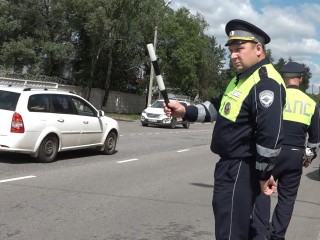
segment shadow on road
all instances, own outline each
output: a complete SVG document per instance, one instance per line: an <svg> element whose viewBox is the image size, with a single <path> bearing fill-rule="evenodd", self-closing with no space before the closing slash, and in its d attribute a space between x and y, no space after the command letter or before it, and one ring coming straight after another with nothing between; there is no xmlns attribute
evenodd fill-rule
<svg viewBox="0 0 320 240"><path fill-rule="evenodd" d="M316 170L308 173L306 175L309 179L317 181L320 181L319 170L317 167Z"/></svg>
<svg viewBox="0 0 320 240"><path fill-rule="evenodd" d="M198 187L213 188L213 185L206 184L200 183L191 183L191 185L198 186Z"/></svg>
<svg viewBox="0 0 320 240"><path fill-rule="evenodd" d="M41 164L34 158L26 154L14 153L0 153L0 162L4 163L13 164L22 164L37 163ZM95 156L100 155L100 152L96 151L92 149L84 149L82 150L76 150L63 152L59 152L55 161L56 162L68 160L85 157Z"/></svg>

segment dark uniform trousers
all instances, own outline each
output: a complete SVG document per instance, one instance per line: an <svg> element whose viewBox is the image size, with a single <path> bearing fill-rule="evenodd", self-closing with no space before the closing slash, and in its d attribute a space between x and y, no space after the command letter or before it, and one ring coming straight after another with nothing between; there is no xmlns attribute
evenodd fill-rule
<svg viewBox="0 0 320 240"><path fill-rule="evenodd" d="M213 200L212 202L215 219L215 225L216 233L215 231L216 240L249 240L250 222L250 216L252 212L252 207L255 195L255 189L257 189L259 183L255 169L255 158L250 159L220 159L216 164L214 176L214 185Z"/></svg>
<svg viewBox="0 0 320 240"><path fill-rule="evenodd" d="M271 239L276 240L285 239L285 234L290 222L301 179L304 151L298 148L289 146L283 146L281 152L276 161L276 165L273 171L273 175L278 182L277 188L278 196L278 202L273 213L271 225L272 225L271 234ZM256 215L261 216L270 216L270 198L260 193L256 200L254 211L252 218L254 219L253 226L256 230L256 233L250 238L254 240L260 240L269 239L264 237L270 235L270 234L267 230L269 229L269 219L261 217L257 219Z"/></svg>

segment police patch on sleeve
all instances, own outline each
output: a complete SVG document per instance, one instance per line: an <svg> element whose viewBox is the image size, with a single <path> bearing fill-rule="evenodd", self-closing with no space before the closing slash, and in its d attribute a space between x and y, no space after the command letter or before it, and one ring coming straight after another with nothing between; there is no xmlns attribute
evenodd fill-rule
<svg viewBox="0 0 320 240"><path fill-rule="evenodd" d="M259 99L261 104L266 108L267 108L272 105L272 104L274 100L274 92L269 90L266 90L262 91L259 95Z"/></svg>

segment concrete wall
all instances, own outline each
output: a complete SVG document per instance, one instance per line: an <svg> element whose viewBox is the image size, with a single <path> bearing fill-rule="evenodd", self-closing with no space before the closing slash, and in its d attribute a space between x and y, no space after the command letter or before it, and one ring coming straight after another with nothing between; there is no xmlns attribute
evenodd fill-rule
<svg viewBox="0 0 320 240"><path fill-rule="evenodd" d="M139 114L145 109L146 101L146 96L142 96L134 94L120 92L114 91L110 91L108 101L107 106L102 108L105 112L116 113ZM0 86L5 86L12 85L22 87L27 87L43 89L46 88L53 88L64 91L73 92L83 97L87 96L85 95L85 89L76 86L59 84L57 83L41 81L10 78L2 77L0 75ZM104 95L104 90L102 89L92 88L89 101L93 104L96 108L101 109L102 100Z"/></svg>
<svg viewBox="0 0 320 240"><path fill-rule="evenodd" d="M146 101L146 96L142 96L134 94L127 93L115 91L110 91L107 103L107 106L102 108L105 112L115 113L134 114L139 114L145 109ZM96 108L101 109L101 106L104 94L104 89L91 88L90 101ZM85 91L78 87L74 87L74 91L81 96L85 97ZM62 85L61 88L65 88Z"/></svg>

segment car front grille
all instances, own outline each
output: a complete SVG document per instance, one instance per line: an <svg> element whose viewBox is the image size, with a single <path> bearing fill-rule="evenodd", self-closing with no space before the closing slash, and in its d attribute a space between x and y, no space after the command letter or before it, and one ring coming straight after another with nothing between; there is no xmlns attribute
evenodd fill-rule
<svg viewBox="0 0 320 240"><path fill-rule="evenodd" d="M162 115L158 114L147 113L147 117L152 118L158 118Z"/></svg>

